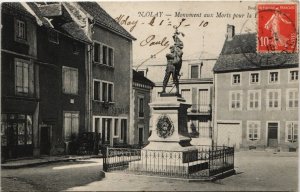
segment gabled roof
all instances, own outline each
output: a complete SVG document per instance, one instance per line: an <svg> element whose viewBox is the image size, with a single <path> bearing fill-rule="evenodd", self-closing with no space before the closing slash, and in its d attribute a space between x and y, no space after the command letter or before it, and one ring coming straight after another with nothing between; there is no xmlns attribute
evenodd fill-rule
<svg viewBox="0 0 300 192"><path fill-rule="evenodd" d="M153 87L155 85L152 81L145 77L141 74L134 70L133 71L133 82L137 82L143 84L148 85Z"/></svg>
<svg viewBox="0 0 300 192"><path fill-rule="evenodd" d="M298 58L298 53L256 53L256 32L251 34L244 34L236 35L230 40L225 40L223 48L219 57L214 67L213 71L217 73L220 72L238 71L245 70L251 70L267 68L287 67L291 67L298 66L299 63ZM268 57L268 61L266 60Z"/></svg>
<svg viewBox="0 0 300 192"><path fill-rule="evenodd" d="M36 3L30 2L8 2L6 3L2 3L2 7L9 8L15 11L20 12L33 19L35 18L38 25L42 25L47 28L56 30L75 39L90 43L92 43L91 42L87 36L84 31L77 23L73 21L71 17L67 11L65 11L65 12L62 19L66 22L59 25L55 25L55 22L51 22L52 18L50 18L44 17L42 13Z"/></svg>
<svg viewBox="0 0 300 192"><path fill-rule="evenodd" d="M101 7L98 3L94 2L78 2L79 5L89 14L93 17L97 24L106 28L118 34L131 40L136 40L136 38L135 38L128 32L118 23L103 9Z"/></svg>

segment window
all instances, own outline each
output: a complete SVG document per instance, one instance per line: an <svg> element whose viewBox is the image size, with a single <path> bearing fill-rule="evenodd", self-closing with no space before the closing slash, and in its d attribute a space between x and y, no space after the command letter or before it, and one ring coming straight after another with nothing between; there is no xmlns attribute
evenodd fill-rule
<svg viewBox="0 0 300 192"><path fill-rule="evenodd" d="M6 146L10 143L12 145L32 145L33 141L33 119L31 115L23 114L2 114L1 117L1 144L2 146Z"/></svg>
<svg viewBox="0 0 300 192"><path fill-rule="evenodd" d="M261 107L261 91L259 90L249 90L248 93L248 110L255 110L256 108L258 111Z"/></svg>
<svg viewBox="0 0 300 192"><path fill-rule="evenodd" d="M230 94L230 109L233 110L241 110L242 108L242 91L231 91Z"/></svg>
<svg viewBox="0 0 300 192"><path fill-rule="evenodd" d="M53 43L58 44L59 44L59 36L57 32L53 30L49 30L48 33L48 40Z"/></svg>
<svg viewBox="0 0 300 192"><path fill-rule="evenodd" d="M292 142L297 142L298 138L298 122L296 121L292 121L290 122L286 122L286 141L290 142L294 143Z"/></svg>
<svg viewBox="0 0 300 192"><path fill-rule="evenodd" d="M115 120L114 125L114 136L118 136L118 132L119 124L118 125L119 119L115 119L114 122Z"/></svg>
<svg viewBox="0 0 300 192"><path fill-rule="evenodd" d="M272 90L267 90L267 109L280 109L281 107L281 91L279 90L275 90L276 89Z"/></svg>
<svg viewBox="0 0 300 192"><path fill-rule="evenodd" d="M78 69L74 68L68 67L63 66L63 92L69 94L78 94Z"/></svg>
<svg viewBox="0 0 300 192"><path fill-rule="evenodd" d="M143 118L144 116L144 98L142 97L138 97L138 116L139 118Z"/></svg>
<svg viewBox="0 0 300 192"><path fill-rule="evenodd" d="M232 77L232 85L239 85L241 81L240 76L240 74L233 74Z"/></svg>
<svg viewBox="0 0 300 192"><path fill-rule="evenodd" d="M114 99L113 93L114 95L113 87L113 83L108 82L104 82L104 80L101 85L102 85L101 87L102 95L101 93L102 98L101 101L112 102L113 102L113 97Z"/></svg>
<svg viewBox="0 0 300 192"><path fill-rule="evenodd" d="M270 72L269 73L269 83L278 83L279 81L279 72L277 71L272 71Z"/></svg>
<svg viewBox="0 0 300 192"><path fill-rule="evenodd" d="M18 59L16 59L15 62L15 82L16 94L27 95L28 95L29 91L29 73L30 75L29 68L29 61L22 60Z"/></svg>
<svg viewBox="0 0 300 192"><path fill-rule="evenodd" d="M297 82L298 80L298 70L290 70L289 73L289 82Z"/></svg>
<svg viewBox="0 0 300 192"><path fill-rule="evenodd" d="M69 141L78 135L79 129L79 112L65 112L64 115L64 132L65 140L68 141Z"/></svg>
<svg viewBox="0 0 300 192"><path fill-rule="evenodd" d="M96 43L95 41L94 46L94 62L95 62L109 66L114 66L114 49L106 45L100 43Z"/></svg>
<svg viewBox="0 0 300 192"><path fill-rule="evenodd" d="M260 122L258 121L247 121L247 130L248 140L254 141L255 140L259 140L260 138Z"/></svg>
<svg viewBox="0 0 300 192"><path fill-rule="evenodd" d="M121 135L120 140L123 140L125 143L127 140L127 119L121 119Z"/></svg>
<svg viewBox="0 0 300 192"><path fill-rule="evenodd" d="M100 62L100 44L96 43L94 43L94 62Z"/></svg>
<svg viewBox="0 0 300 192"><path fill-rule="evenodd" d="M191 68L191 78L199 78L199 66L197 65L192 65Z"/></svg>
<svg viewBox="0 0 300 192"><path fill-rule="evenodd" d="M24 21L17 19L16 18L15 30L15 34L16 40L26 41L27 39L26 25L25 21Z"/></svg>
<svg viewBox="0 0 300 192"><path fill-rule="evenodd" d="M259 84L260 79L259 78L259 73L250 73L250 84Z"/></svg>
<svg viewBox="0 0 300 192"><path fill-rule="evenodd" d="M97 80L94 80L94 84L93 95L94 95L93 98L94 100L99 101L100 101L100 84L101 82Z"/></svg>
<svg viewBox="0 0 300 192"><path fill-rule="evenodd" d="M297 109L298 107L298 89L296 88L294 89L287 89L287 104L286 104L288 109Z"/></svg>

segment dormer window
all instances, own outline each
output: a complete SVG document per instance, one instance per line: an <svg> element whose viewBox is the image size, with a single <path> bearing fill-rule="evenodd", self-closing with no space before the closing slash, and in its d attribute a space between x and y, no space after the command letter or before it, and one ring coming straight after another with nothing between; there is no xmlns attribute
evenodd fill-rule
<svg viewBox="0 0 300 192"><path fill-rule="evenodd" d="M241 75L239 74L232 74L232 85L240 85L241 79Z"/></svg>
<svg viewBox="0 0 300 192"><path fill-rule="evenodd" d="M26 22L24 20L16 19L15 22L15 39L16 41L25 42L27 41L27 29Z"/></svg>
<svg viewBox="0 0 300 192"><path fill-rule="evenodd" d="M280 78L279 73L279 71L270 71L269 74L269 82L270 84L279 83L280 79L278 78Z"/></svg>

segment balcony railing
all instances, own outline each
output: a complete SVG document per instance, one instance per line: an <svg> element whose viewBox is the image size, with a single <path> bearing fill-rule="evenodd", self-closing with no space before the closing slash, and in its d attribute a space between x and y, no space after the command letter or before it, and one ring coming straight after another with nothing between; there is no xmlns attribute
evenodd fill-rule
<svg viewBox="0 0 300 192"><path fill-rule="evenodd" d="M188 112L191 113L211 113L211 105L209 104L192 104L191 108L189 108Z"/></svg>

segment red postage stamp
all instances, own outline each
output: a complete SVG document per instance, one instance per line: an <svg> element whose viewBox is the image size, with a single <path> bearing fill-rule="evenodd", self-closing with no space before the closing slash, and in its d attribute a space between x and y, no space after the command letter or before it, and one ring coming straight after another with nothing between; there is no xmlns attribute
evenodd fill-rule
<svg viewBox="0 0 300 192"><path fill-rule="evenodd" d="M298 51L297 48L297 28L298 30L297 21L297 4L277 4L266 3L262 4L257 4L257 52L261 53L276 52L285 52L290 53Z"/></svg>

